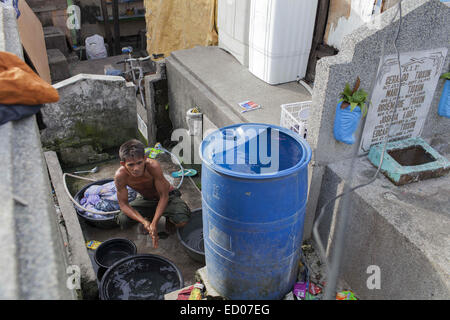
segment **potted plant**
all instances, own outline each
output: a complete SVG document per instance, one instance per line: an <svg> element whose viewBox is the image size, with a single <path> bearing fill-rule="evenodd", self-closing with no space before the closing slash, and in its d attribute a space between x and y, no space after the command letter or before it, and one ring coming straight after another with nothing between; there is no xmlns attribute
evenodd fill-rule
<svg viewBox="0 0 450 320"><path fill-rule="evenodd" d="M450 72L446 72L448 73L444 73L441 77L441 78L446 80L444 86L440 100L438 110L438 114L445 117L450 118Z"/></svg>
<svg viewBox="0 0 450 320"><path fill-rule="evenodd" d="M347 82L344 90L340 95L341 97L336 108L336 112L334 124L334 130L333 130L335 139L346 144L353 144L355 141L354 133L358 126L360 119L367 114L367 107L365 103L368 95L363 89L359 89L360 81L359 76L352 91L349 84Z"/></svg>

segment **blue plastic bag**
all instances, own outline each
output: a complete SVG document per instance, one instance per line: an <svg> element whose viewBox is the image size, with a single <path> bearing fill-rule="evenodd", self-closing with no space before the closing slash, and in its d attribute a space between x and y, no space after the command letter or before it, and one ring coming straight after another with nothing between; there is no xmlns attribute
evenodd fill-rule
<svg viewBox="0 0 450 320"><path fill-rule="evenodd" d="M354 133L358 126L359 122L361 118L361 110L359 106L355 107L352 112L350 109L350 104L346 109L341 109L342 101L336 106L336 112L333 131L335 139L341 142L348 144L354 144L355 140Z"/></svg>
<svg viewBox="0 0 450 320"><path fill-rule="evenodd" d="M450 118L450 80L446 80L442 93L438 109L438 114L441 116L445 117Z"/></svg>

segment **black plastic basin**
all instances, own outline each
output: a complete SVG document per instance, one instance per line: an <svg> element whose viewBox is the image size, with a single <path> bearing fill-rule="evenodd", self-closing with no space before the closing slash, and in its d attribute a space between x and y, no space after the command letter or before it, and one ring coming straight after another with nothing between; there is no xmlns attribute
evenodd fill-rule
<svg viewBox="0 0 450 320"><path fill-rule="evenodd" d="M90 214L74 205L76 211L79 217L80 217L84 220L89 224L96 227L103 229L111 229L119 226L116 222L114 214L100 214L96 215ZM103 185L114 180L110 178L111 179L105 179L96 181L88 184L78 191L74 197L74 200L80 203L81 199L83 199L85 191L92 185Z"/></svg>
<svg viewBox="0 0 450 320"><path fill-rule="evenodd" d="M100 300L164 300L164 295L170 292L183 288L184 284L183 278L181 272L172 262L161 256L149 254L144 254L127 257L117 262L106 271L101 281L100 288Z"/></svg>
<svg viewBox="0 0 450 320"><path fill-rule="evenodd" d="M94 259L99 267L108 268L118 261L126 257L131 256L136 254L137 250L135 244L131 241L127 239L121 238L116 238L114 239L110 239L106 241L99 245L95 252Z"/></svg>
<svg viewBox="0 0 450 320"><path fill-rule="evenodd" d="M188 223L183 227L177 229L177 235L185 250L190 257L196 261L204 264L205 262L204 244L203 235L202 210L201 208L192 211L192 215Z"/></svg>

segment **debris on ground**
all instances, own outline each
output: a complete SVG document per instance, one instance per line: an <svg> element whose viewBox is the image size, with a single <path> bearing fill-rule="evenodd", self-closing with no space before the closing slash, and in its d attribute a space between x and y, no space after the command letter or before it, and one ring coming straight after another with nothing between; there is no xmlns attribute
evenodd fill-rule
<svg viewBox="0 0 450 320"><path fill-rule="evenodd" d="M86 246L87 248L92 250L96 250L98 247L102 242L94 240L91 240L86 242Z"/></svg>
<svg viewBox="0 0 450 320"><path fill-rule="evenodd" d="M342 292L338 292L336 296L336 300L359 300L353 295L355 294L351 291L340 291Z"/></svg>
<svg viewBox="0 0 450 320"><path fill-rule="evenodd" d="M309 293L315 296L321 293L322 292L322 288L312 282L311 281L309 288Z"/></svg>
<svg viewBox="0 0 450 320"><path fill-rule="evenodd" d="M156 143L154 147L146 147L145 150L145 154L152 159L155 159L157 155L163 152L162 147L161 149L161 145L158 141L158 143Z"/></svg>
<svg viewBox="0 0 450 320"><path fill-rule="evenodd" d="M205 287L202 283L198 282L197 283L193 285L193 288L191 292L188 300L202 300L203 296L203 292Z"/></svg>
<svg viewBox="0 0 450 320"><path fill-rule="evenodd" d="M324 297L324 293L326 285L326 265L321 259L312 241L305 241L301 247L302 251L301 258L299 264L299 268L297 281L294 286L293 290L288 293L284 298L284 300L322 300ZM338 281L336 289L336 300L358 300L354 294L343 281Z"/></svg>
<svg viewBox="0 0 450 320"><path fill-rule="evenodd" d="M186 169L173 172L171 173L172 177L177 178L178 178L184 175L185 176L189 176L191 177L196 175L197 173L197 171L196 170L191 168L192 169Z"/></svg>
<svg viewBox="0 0 450 320"><path fill-rule="evenodd" d="M301 282L297 282L294 286L293 295L298 299L296 300L301 300L305 299L307 290L308 283L302 281Z"/></svg>
<svg viewBox="0 0 450 320"><path fill-rule="evenodd" d="M189 300L190 295L194 287L193 285L189 287L183 290L182 290L178 293L177 300Z"/></svg>

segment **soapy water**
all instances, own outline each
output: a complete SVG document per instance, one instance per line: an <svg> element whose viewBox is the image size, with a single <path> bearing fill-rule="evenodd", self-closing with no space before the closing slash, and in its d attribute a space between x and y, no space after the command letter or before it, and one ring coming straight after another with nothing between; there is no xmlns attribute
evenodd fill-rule
<svg viewBox="0 0 450 320"><path fill-rule="evenodd" d="M108 299L113 300L164 300L164 295L172 291L180 289L181 285L178 277L177 270L171 266L166 264L162 261L155 259L144 260L139 258L138 260L131 260L117 267L105 280L105 286Z"/></svg>
<svg viewBox="0 0 450 320"><path fill-rule="evenodd" d="M184 240L188 247L200 252L204 252L204 245L203 230L201 225L200 227L192 231L186 235Z"/></svg>

